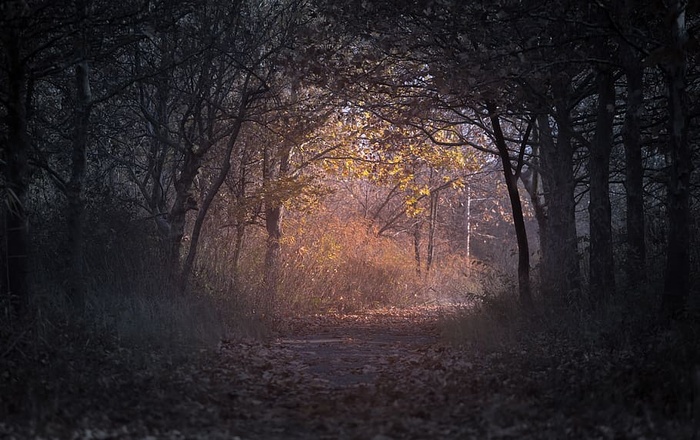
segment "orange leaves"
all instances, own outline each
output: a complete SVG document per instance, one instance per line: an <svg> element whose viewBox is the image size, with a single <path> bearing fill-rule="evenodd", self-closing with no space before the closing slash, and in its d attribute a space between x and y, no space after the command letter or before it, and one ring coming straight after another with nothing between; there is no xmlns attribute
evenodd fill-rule
<svg viewBox="0 0 700 440"><path fill-rule="evenodd" d="M280 291L284 309L298 312L336 310L355 310L378 304L401 304L413 299L416 287L415 271L411 255L395 240L377 236L375 231L368 222L358 218L339 217L332 213L322 211L311 215L289 217L286 223L285 234L295 239L284 247L284 266Z"/></svg>
<svg viewBox="0 0 700 440"><path fill-rule="evenodd" d="M322 144L336 146L332 154L325 158L321 166L325 172L343 180L362 180L388 187L395 187L404 193L404 202L408 216L416 216L424 210L418 202L431 194L429 188L446 184L457 190L463 186L462 177L481 165L473 150L449 145L457 142L456 133L444 130L432 135L435 140L444 144L436 144L418 128L398 125L369 111L348 105L328 124L318 134L316 141Z"/></svg>

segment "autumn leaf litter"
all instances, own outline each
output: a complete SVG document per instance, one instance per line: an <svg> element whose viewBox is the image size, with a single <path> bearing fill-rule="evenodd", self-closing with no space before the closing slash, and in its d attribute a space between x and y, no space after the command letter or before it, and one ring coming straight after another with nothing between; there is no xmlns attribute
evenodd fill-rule
<svg viewBox="0 0 700 440"><path fill-rule="evenodd" d="M391 309L352 315L332 314L287 320L276 337L266 340L224 340L216 351L163 370L119 375L99 389L77 391L49 416L22 427L0 421L0 436L11 438L97 438L368 439L376 440L438 438L455 439L555 439L562 438L637 439L686 438L690 432L688 423L660 415L643 402L631 406L623 394L618 400L601 398L597 380L609 388L613 372L593 353L577 357L565 346L552 350L557 344L543 339L541 347L489 352L447 345L440 337L439 322L445 311L435 307ZM115 366L105 364L104 377Z"/></svg>

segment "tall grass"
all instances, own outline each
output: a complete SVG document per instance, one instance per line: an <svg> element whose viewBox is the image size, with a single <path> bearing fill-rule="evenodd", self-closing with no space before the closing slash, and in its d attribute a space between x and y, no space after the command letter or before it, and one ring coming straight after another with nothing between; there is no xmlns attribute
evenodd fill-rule
<svg viewBox="0 0 700 440"><path fill-rule="evenodd" d="M30 314L21 318L5 319L0 324L0 419L15 417L39 426L61 416L63 410L82 400L109 394L113 388L136 377L159 374L206 351L216 348L223 338L250 333L245 306L232 295L214 288L202 289L197 284L208 284L200 280L187 292L180 292L169 271L157 236L153 235L145 223L116 215L108 216L86 235L85 304L78 308L67 299L60 219L50 219L35 229L43 232L34 236L32 259Z"/></svg>
<svg viewBox="0 0 700 440"><path fill-rule="evenodd" d="M405 244L391 238L379 237L368 223L360 218L341 219L330 213L320 213L312 217L308 216L292 218L287 223L280 283L280 302L285 309L301 313L330 311L351 312L378 306L401 306L414 302L423 295L424 284L416 272L412 257Z"/></svg>
<svg viewBox="0 0 700 440"><path fill-rule="evenodd" d="M687 421L692 395L693 375L700 364L698 345L700 338L700 308L693 304L683 316L671 321L664 320L660 312L659 297L651 287L621 293L599 307L553 304L540 298L534 312L526 312L520 308L515 294L508 292L495 293L487 300L444 319L442 332L451 343L469 347L479 353L495 353L509 360L514 367L533 365L539 371L550 371L547 381L537 386L555 386L557 395L564 401L573 396L586 409L623 405L632 415L643 408L648 418L651 414Z"/></svg>
<svg viewBox="0 0 700 440"><path fill-rule="evenodd" d="M3 321L0 325L9 336L0 341L0 355L7 352L6 357L23 353L21 346L37 348L61 346L65 341L56 341L67 334L72 342L88 347L99 342L104 347L118 347L126 349L136 357L149 357L152 352L158 352L165 357L173 358L206 348L215 347L224 336L243 331L245 307L226 292L194 288L184 293L180 292L171 275L159 239L144 221L135 220L124 213L89 213L102 217L93 223L99 226L87 231L85 254L85 304L78 310L67 298L61 217L44 218L42 224L36 225L33 245L31 283L31 314L22 322ZM11 335L22 335L26 339L30 334L33 339L18 343Z"/></svg>
<svg viewBox="0 0 700 440"><path fill-rule="evenodd" d="M342 217L323 208L313 213L289 212L284 221L281 262L277 289L276 308L286 314L300 314L334 312L353 312L368 308L444 302L461 303L484 299L495 289L505 289L509 284L508 277L480 262L457 255L439 255L428 274L423 264L420 274L416 266L412 238L406 234L393 237L379 236L369 221L359 217ZM251 226L247 228L240 260L235 268L233 262L234 233L213 222L199 251L200 263L196 268L201 280L214 286L217 291L228 291L254 311L264 300L263 278L266 238L265 229ZM239 276L234 284L233 273Z"/></svg>

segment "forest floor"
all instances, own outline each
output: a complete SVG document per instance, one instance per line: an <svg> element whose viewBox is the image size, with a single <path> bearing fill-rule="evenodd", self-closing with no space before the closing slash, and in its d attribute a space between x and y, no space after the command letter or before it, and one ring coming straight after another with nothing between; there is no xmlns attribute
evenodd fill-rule
<svg viewBox="0 0 700 440"><path fill-rule="evenodd" d="M276 335L265 340L224 340L216 352L205 353L171 367L138 371L120 369L118 353L107 354L103 362L71 372L81 378L62 388L57 382L44 384L47 400L34 400L31 422L20 413L0 422L0 437L5 438L284 439L622 439L691 439L692 428L685 410L675 417L663 413L658 402L646 400L637 379L628 379L629 371L614 360L625 355L602 357L547 341L520 349L482 351L472 347L453 347L442 340L440 323L447 312L444 308L427 306L408 309L389 309L357 314L333 314L295 319L281 325ZM0 403L12 407L11 397L5 396Z"/></svg>

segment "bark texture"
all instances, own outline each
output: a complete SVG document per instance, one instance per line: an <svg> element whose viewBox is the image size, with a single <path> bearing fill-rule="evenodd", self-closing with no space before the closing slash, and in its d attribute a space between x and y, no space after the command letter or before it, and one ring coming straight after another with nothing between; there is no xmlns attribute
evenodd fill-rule
<svg viewBox="0 0 700 440"><path fill-rule="evenodd" d="M513 219L518 247L518 266L519 298L520 302L525 308L530 309L532 305L529 254L529 247L519 190L517 185L518 177L511 164L510 155L495 107L490 103L488 110L500 159L502 163L504 175L512 211Z"/></svg>
<svg viewBox="0 0 700 440"><path fill-rule="evenodd" d="M598 85L598 105L595 135L590 147L589 166L590 179L589 192L589 216L590 232L589 263L590 273L589 298L593 304L597 304L614 294L615 288L614 263L612 242L611 209L609 187L609 166L613 140L613 121L615 109L615 96L614 79L611 71L606 69L599 72Z"/></svg>
<svg viewBox="0 0 700 440"><path fill-rule="evenodd" d="M688 38L685 20L685 1L675 0L670 3L670 14L674 19L672 25L672 49L675 54L665 66L665 70L668 93L668 109L669 117L668 126L669 142L668 155L669 159L668 170L668 211L669 225L667 255L664 291L662 309L667 316L674 316L685 307L689 295L690 283L689 235L690 231L690 177L692 170L691 150L688 140L688 100L686 86L686 45Z"/></svg>
<svg viewBox="0 0 700 440"><path fill-rule="evenodd" d="M89 130L92 101L90 86L90 74L89 65L85 57L85 48L81 47L84 59L75 66L76 103L74 114L74 120L71 162L71 175L66 187L67 208L69 267L69 297L75 307L82 308L85 300L84 251L84 213L85 209L84 190L84 184L87 166L87 154L89 138Z"/></svg>
<svg viewBox="0 0 700 440"><path fill-rule="evenodd" d="M573 167L572 124L567 97L569 91L568 87L560 82L553 87L555 101L554 121L557 127L556 138L548 114L538 115L538 124L540 140L540 162L545 211L544 221L538 220L540 227L544 224L546 229L540 230L542 249L542 288L547 297L566 302L579 299L581 281L578 255L574 192L575 188L575 179Z"/></svg>
<svg viewBox="0 0 700 440"><path fill-rule="evenodd" d="M7 81L6 85L8 94L6 121L7 130L1 166L6 180L5 199L3 208L5 212L5 224L2 233L5 237L5 264L3 276L6 289L16 312L21 315L26 312L29 299L28 274L29 232L26 211L26 199L28 187L28 155L29 143L27 137L27 104L32 100L28 94L26 65L22 59L19 36L11 32L4 44L6 48L5 56L8 62L6 69Z"/></svg>
<svg viewBox="0 0 700 440"><path fill-rule="evenodd" d="M643 68L632 48L627 48L624 59L627 84L627 93L625 117L622 133L625 152L626 225L627 233L627 251L626 272L629 285L633 287L644 285L646 278L646 257L643 174L643 163L640 128L640 120L643 107Z"/></svg>

